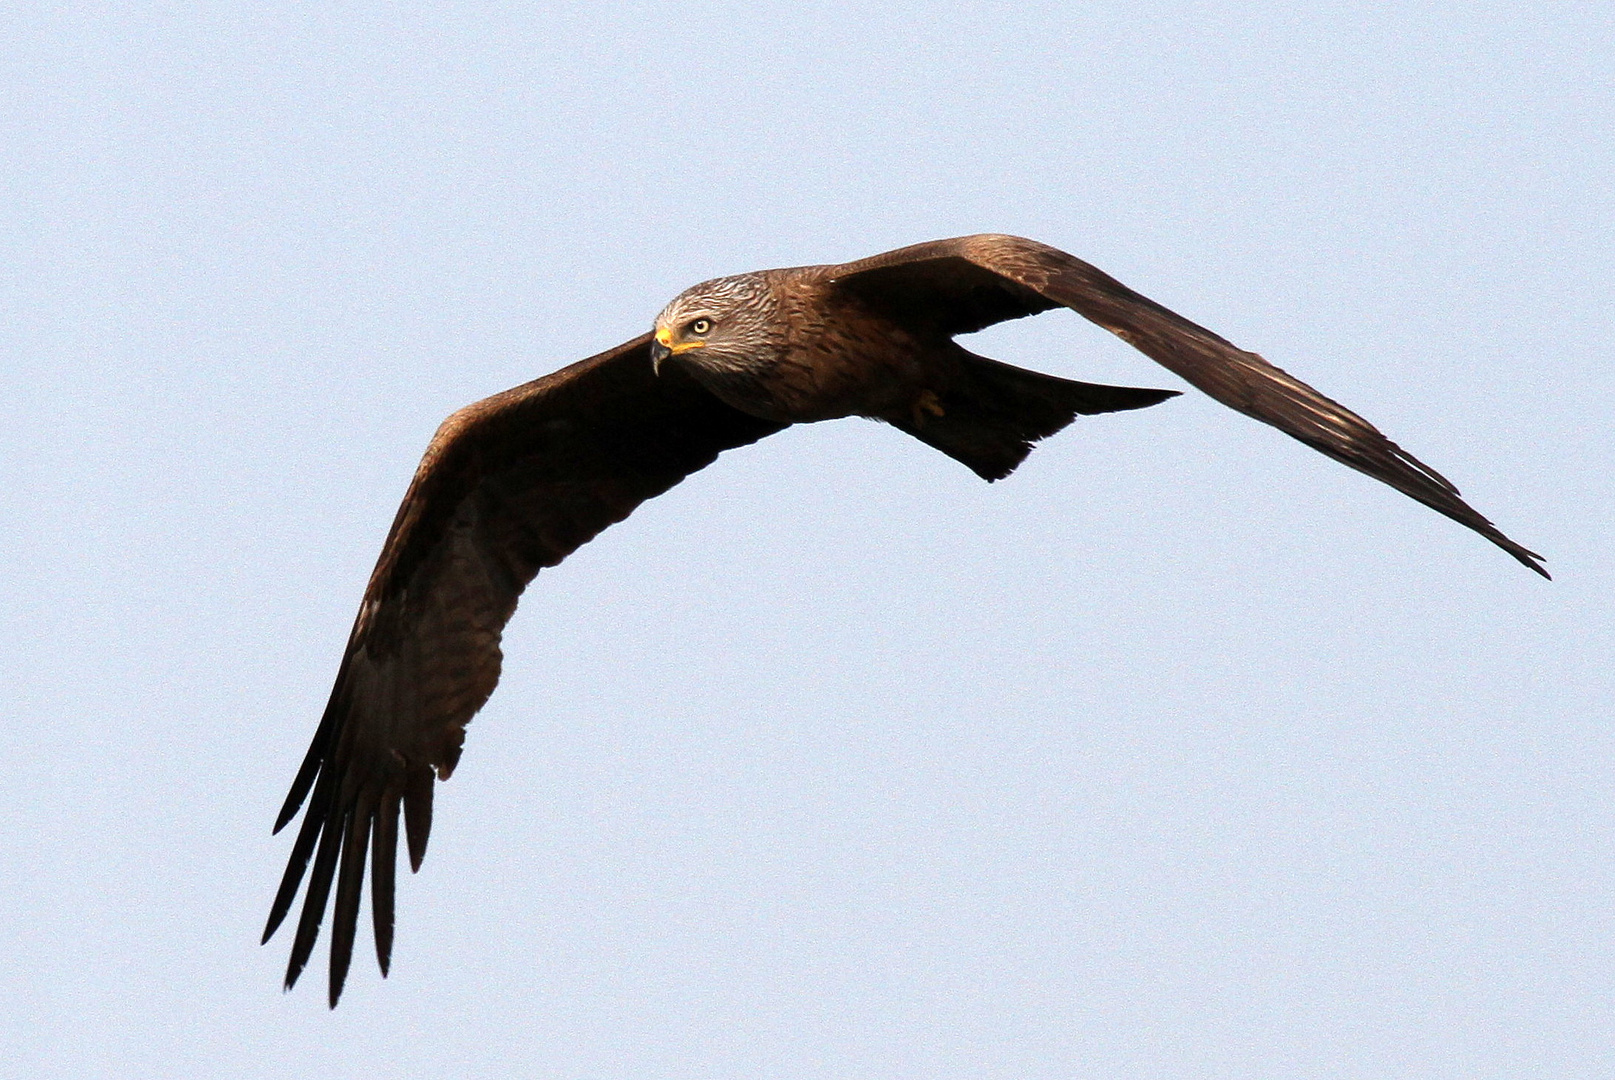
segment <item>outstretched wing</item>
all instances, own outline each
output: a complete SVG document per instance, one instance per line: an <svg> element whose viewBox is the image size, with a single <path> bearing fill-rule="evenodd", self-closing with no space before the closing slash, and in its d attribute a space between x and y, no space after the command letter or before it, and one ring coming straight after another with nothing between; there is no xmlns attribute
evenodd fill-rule
<svg viewBox="0 0 1615 1080"><path fill-rule="evenodd" d="M643 502L711 463L724 450L753 442L785 426L748 416L720 402L674 365L653 374L648 335L468 407L445 420L423 457L369 582L326 711L274 828L278 833L313 793L264 933L267 942L290 910L312 855L313 866L285 977L290 989L311 955L334 880L335 892L328 999L334 1008L351 958L368 847L376 948L381 971L387 972L392 938L395 856L401 807L412 869L419 869L429 833L434 779L447 779L460 756L466 724L492 693L500 674L500 635L526 585L541 567L552 566Z"/></svg>
<svg viewBox="0 0 1615 1080"><path fill-rule="evenodd" d="M1017 237L987 234L916 245L824 270L826 275L867 304L914 329L950 335L972 332L1005 320L1066 306L1110 331L1222 403L1273 426L1329 456L1382 481L1481 534L1529 568L1547 577L1538 555L1509 539L1467 504L1449 481L1395 444L1363 418L1275 366L1134 291L1089 264L1052 247Z"/></svg>

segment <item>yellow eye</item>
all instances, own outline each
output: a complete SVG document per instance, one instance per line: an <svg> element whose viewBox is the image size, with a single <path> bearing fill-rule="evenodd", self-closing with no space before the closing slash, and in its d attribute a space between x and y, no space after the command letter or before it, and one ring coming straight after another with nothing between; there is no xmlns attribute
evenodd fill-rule
<svg viewBox="0 0 1615 1080"><path fill-rule="evenodd" d="M712 322L706 318L699 318L694 320L689 324L688 328L691 333L698 335L705 335L712 329Z"/></svg>

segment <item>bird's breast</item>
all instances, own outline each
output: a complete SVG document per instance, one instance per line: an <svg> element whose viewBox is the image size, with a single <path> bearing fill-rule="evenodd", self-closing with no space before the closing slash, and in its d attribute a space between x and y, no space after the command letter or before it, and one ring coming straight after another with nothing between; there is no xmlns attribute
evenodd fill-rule
<svg viewBox="0 0 1615 1080"><path fill-rule="evenodd" d="M895 324L848 306L824 303L793 321L783 351L767 373L770 396L798 422L852 416L880 416L912 398L924 381L927 351L924 345Z"/></svg>
<svg viewBox="0 0 1615 1080"><path fill-rule="evenodd" d="M855 415L881 417L906 411L926 384L932 349L890 320L829 289L805 282L787 282L766 325L756 330L743 350L717 346L690 350L678 357L708 390L734 408L773 422L804 423Z"/></svg>

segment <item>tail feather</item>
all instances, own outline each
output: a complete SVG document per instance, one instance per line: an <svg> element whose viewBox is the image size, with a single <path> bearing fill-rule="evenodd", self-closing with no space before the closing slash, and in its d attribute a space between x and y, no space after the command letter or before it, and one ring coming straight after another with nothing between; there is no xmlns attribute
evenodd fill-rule
<svg viewBox="0 0 1615 1080"><path fill-rule="evenodd" d="M1177 391L1109 386L1069 380L1026 370L960 350L963 355L952 384L935 394L935 398L914 409L912 416L886 418L892 425L954 458L990 482L1007 476L1026 458L1035 442L1065 428L1076 416L1143 408L1177 395Z"/></svg>

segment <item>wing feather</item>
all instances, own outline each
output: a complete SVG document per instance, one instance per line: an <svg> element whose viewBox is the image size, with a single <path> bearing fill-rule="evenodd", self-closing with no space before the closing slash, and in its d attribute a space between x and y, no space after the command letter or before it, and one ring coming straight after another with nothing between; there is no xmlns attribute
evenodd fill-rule
<svg viewBox="0 0 1615 1080"><path fill-rule="evenodd" d="M526 585L541 567L552 566L638 506L715 460L720 452L755 441L785 426L751 417L723 404L675 367L653 373L646 336L464 409L444 422L425 453L372 574L324 715L278 818L277 832L308 806L265 929L265 942L289 914L306 872L309 880L286 974L286 987L294 986L311 954L335 883L329 990L332 1007L340 995L354 944L367 848L371 849L373 927L379 967L387 974L393 938L397 837L400 808L411 867L417 870L427 847L435 781L449 777L460 757L466 724L490 696L500 676L500 635Z"/></svg>
<svg viewBox="0 0 1615 1080"><path fill-rule="evenodd" d="M356 804L347 810L347 830L343 842L333 913L331 958L328 985L329 1003L334 1007L343 986L351 958L356 929L362 879L372 823L372 809L376 793L367 789L360 792Z"/></svg>
<svg viewBox="0 0 1615 1080"><path fill-rule="evenodd" d="M374 823L371 861L373 934L379 969L385 977L389 969L394 927L397 827L401 799L395 791L388 791L382 797Z"/></svg>
<svg viewBox="0 0 1615 1080"><path fill-rule="evenodd" d="M1091 265L1057 249L1024 238L987 234L915 245L825 270L827 275L865 303L918 330L950 335L972 332L994 323L1064 306L1100 325L1225 405L1275 427L1332 458L1377 479L1479 533L1531 569L1547 578L1540 556L1511 540L1467 504L1451 482L1398 446L1360 416L1277 367L1140 294Z"/></svg>

